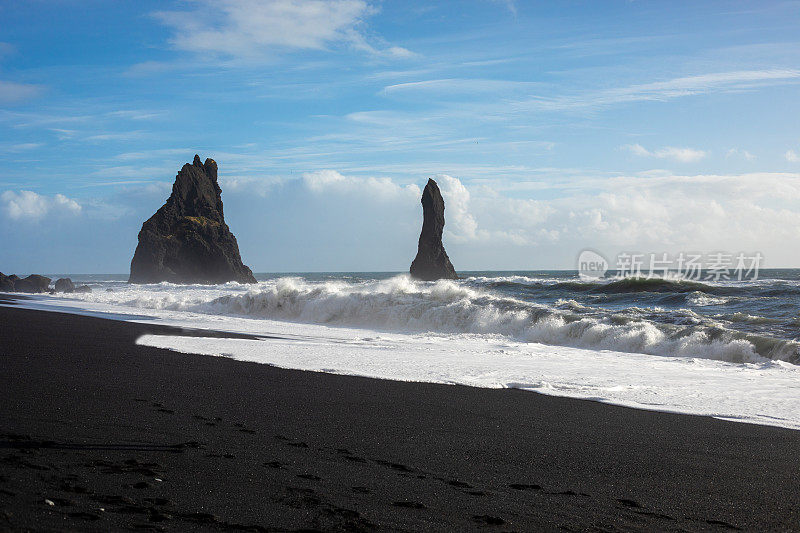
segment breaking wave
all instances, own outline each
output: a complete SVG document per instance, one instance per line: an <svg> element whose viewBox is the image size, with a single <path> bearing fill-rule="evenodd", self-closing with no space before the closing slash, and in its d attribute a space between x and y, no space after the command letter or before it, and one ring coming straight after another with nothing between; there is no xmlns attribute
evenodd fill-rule
<svg viewBox="0 0 800 533"><path fill-rule="evenodd" d="M613 295L618 294L645 293L662 293L679 294L696 293L721 296L743 294L747 289L734 285L712 284L689 280L661 278L653 278L631 277L619 279L613 278L606 280L577 280L573 279L561 281L553 279L519 276L494 277L478 277L466 278L473 285L488 288L507 289L511 290L560 291Z"/></svg>
<svg viewBox="0 0 800 533"><path fill-rule="evenodd" d="M175 308L200 312L411 333L460 333L501 335L520 341L667 356L697 357L736 362L758 362L767 359L780 359L795 362L800 358L800 343L726 329L715 324L687 325L656 323L630 313L614 313L601 316L582 316L576 308L557 309L544 305L498 295L461 282L441 281L434 283L417 282L404 275L384 280L355 283L343 281L308 282L300 278L283 278L262 284L257 289L245 293L225 295L206 302L192 301L175 302ZM697 291L697 287L691 284L686 290Z"/></svg>

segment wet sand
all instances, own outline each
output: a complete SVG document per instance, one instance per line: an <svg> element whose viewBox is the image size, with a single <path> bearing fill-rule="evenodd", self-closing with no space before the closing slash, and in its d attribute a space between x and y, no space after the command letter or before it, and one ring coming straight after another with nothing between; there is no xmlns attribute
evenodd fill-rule
<svg viewBox="0 0 800 533"><path fill-rule="evenodd" d="M144 333L216 335L158 326L0 306L0 530L197 530L284 531L307 530L500 530L800 530L800 432L691 416L644 411L518 391L389 381L288 370L222 358L183 354L135 345L135 340Z"/></svg>

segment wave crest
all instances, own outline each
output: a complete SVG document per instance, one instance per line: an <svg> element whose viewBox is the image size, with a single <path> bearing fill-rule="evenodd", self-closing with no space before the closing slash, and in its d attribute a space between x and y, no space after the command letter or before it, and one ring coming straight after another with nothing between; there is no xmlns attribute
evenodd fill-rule
<svg viewBox="0 0 800 533"><path fill-rule="evenodd" d="M425 283L413 281L407 276L398 276L387 280L357 283L338 281L311 283L298 278L282 278L246 293L222 296L192 309L198 311L272 319L413 333L464 333L502 335L519 341L659 355L707 358L738 362L759 362L766 358L796 360L800 351L799 343L745 334L711 326L684 326L657 324L644 319L618 314L605 317L588 317L532 303L496 295L452 281Z"/></svg>

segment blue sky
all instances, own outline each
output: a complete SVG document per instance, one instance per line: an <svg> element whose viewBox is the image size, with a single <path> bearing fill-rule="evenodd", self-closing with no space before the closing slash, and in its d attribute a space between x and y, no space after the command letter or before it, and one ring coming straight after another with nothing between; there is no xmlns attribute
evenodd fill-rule
<svg viewBox="0 0 800 533"><path fill-rule="evenodd" d="M421 221L420 188L430 176L438 180L447 202L445 244L457 270L573 268L579 251L587 246L611 256L619 252L762 252L767 266L800 266L800 2L510 1L408 2L249 0L137 2L11 0L0 4L0 268L4 272L127 272L141 224L165 201L177 170L197 153L218 161L228 224L237 236L244 261L256 271L405 270L413 257Z"/></svg>

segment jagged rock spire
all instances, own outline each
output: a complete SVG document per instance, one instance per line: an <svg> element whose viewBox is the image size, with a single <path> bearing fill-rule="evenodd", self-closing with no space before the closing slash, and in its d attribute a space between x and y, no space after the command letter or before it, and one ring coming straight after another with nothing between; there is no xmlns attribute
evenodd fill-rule
<svg viewBox="0 0 800 533"><path fill-rule="evenodd" d="M225 222L220 188L217 181L217 163L209 157L204 164L196 154L192 164L185 164L177 175L170 196L164 205L149 219L144 223L139 234L139 242L131 263L130 283L155 283L163 281L178 283L223 283L229 281L256 283L251 270L242 263L236 239Z"/></svg>

